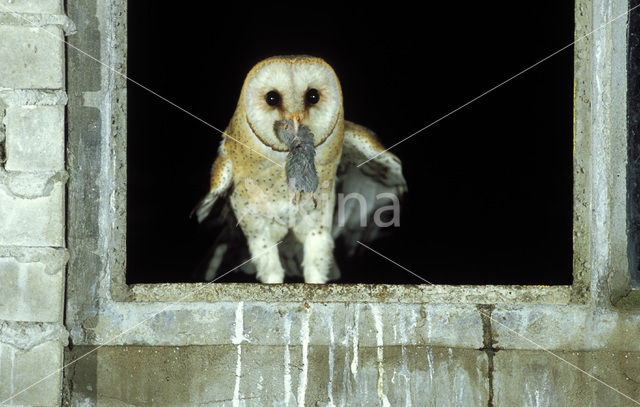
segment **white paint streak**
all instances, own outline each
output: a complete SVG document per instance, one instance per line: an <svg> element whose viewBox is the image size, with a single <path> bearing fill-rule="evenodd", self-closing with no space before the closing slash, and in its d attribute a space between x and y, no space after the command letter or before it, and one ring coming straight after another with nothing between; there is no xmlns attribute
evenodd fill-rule
<svg viewBox="0 0 640 407"><path fill-rule="evenodd" d="M327 391L328 391L329 402L326 407L335 407L333 396L333 387L334 365L334 360L335 340L334 335L333 324L329 321L329 335L330 343L328 351L329 376L328 385Z"/></svg>
<svg viewBox="0 0 640 407"><path fill-rule="evenodd" d="M352 338L353 358L351 364L351 372L355 379L357 377L358 365L358 358L359 324L359 308L357 304L355 306L354 319L354 323L352 329Z"/></svg>
<svg viewBox="0 0 640 407"><path fill-rule="evenodd" d="M243 303L241 300L236 308L235 319L235 334L231 342L237 346L237 360L236 365L234 395L232 401L234 407L239 407L240 403L240 383L242 372L242 351L241 344L243 340L246 340L243 333Z"/></svg>
<svg viewBox="0 0 640 407"><path fill-rule="evenodd" d="M298 397L298 407L304 407L305 405L306 390L308 377L308 349L310 333L309 323L310 315L310 310L306 308L306 312L303 314L301 331L302 349L302 368L299 376Z"/></svg>
<svg viewBox="0 0 640 407"><path fill-rule="evenodd" d="M284 405L289 406L292 382L291 377L291 370L290 362L291 364L290 353L290 341L291 321L290 316L287 315L285 322L284 330L284 334L286 343L284 357Z"/></svg>
<svg viewBox="0 0 640 407"><path fill-rule="evenodd" d="M383 364L384 354L383 325L379 309L377 305L371 305L372 313L374 317L376 333L377 353L378 374L377 387L378 396L380 399L383 407L390 407L389 401L384 391L384 369Z"/></svg>

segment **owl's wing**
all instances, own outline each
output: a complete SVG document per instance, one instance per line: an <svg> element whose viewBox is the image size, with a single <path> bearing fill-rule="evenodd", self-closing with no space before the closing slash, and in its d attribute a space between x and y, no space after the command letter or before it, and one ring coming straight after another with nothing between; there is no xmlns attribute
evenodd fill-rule
<svg viewBox="0 0 640 407"><path fill-rule="evenodd" d="M218 198L224 195L231 185L232 181L232 162L227 156L223 154L223 146L221 146L219 154L212 167L210 179L210 189L206 196L201 200L193 211L196 215L198 222L202 223L211 212L212 209Z"/></svg>
<svg viewBox="0 0 640 407"><path fill-rule="evenodd" d="M231 159L226 155L223 138L218 151L218 155L212 167L210 177L210 190L192 211L192 216L195 214L199 223L203 223L206 228L216 237L208 253L193 272L193 280L200 280L204 277L205 281L210 281L217 276L219 268L230 261L232 262L248 253L244 237L237 226L237 221L227 198L232 184L233 168Z"/></svg>
<svg viewBox="0 0 640 407"><path fill-rule="evenodd" d="M406 182L402 174L402 166L398 157L386 150L370 129L345 120L343 152L337 175L337 208L334 216L333 235L334 239L342 239L346 247L348 255L352 255L358 246L357 241L370 242L379 237L382 231L381 224L388 225L392 223L389 219L382 219L382 215L389 215L389 211L381 211L383 207L399 204L400 200L407 190ZM381 213L375 214L380 209Z"/></svg>

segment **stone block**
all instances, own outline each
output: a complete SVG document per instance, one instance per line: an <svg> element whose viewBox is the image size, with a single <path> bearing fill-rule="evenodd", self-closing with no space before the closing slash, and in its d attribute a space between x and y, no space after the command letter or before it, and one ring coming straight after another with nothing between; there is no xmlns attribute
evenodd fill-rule
<svg viewBox="0 0 640 407"><path fill-rule="evenodd" d="M46 342L27 350L22 350L6 344L0 343L0 390L0 401L16 396L2 405L55 406L60 406L60 397L62 378L61 368L62 364L62 345L57 342ZM41 382L23 392L22 390L41 380Z"/></svg>
<svg viewBox="0 0 640 407"><path fill-rule="evenodd" d="M640 353L628 352L595 351L591 352L552 352L559 357L543 351L513 351L501 350L496 353L494 360L494 406L565 406L569 407L626 406L637 406L640 399Z"/></svg>
<svg viewBox="0 0 640 407"><path fill-rule="evenodd" d="M60 247L64 246L64 183L55 183L48 194L35 197L22 197L12 194L8 188L0 186L0 234L0 245L39 246Z"/></svg>
<svg viewBox="0 0 640 407"><path fill-rule="evenodd" d="M9 171L59 171L64 169L64 106L20 106L20 107L7 107L5 120L6 128L6 158L5 169Z"/></svg>
<svg viewBox="0 0 640 407"><path fill-rule="evenodd" d="M62 0L0 0L0 13L6 12L7 13L25 13L62 14Z"/></svg>
<svg viewBox="0 0 640 407"><path fill-rule="evenodd" d="M65 84L64 75L64 47L62 30L58 26L36 27L10 26L0 26L0 83L0 88L13 88L63 89Z"/></svg>
<svg viewBox="0 0 640 407"><path fill-rule="evenodd" d="M533 304L528 306L498 307L492 313L492 326L494 343L497 348L509 349L537 350L541 347L550 350L598 350L603 349L627 351L640 351L640 313L621 313L602 308L590 309L580 305L571 305Z"/></svg>
<svg viewBox="0 0 640 407"><path fill-rule="evenodd" d="M64 262L54 256L28 259L18 259L11 257L4 257L0 255L0 319L12 321L57 322L62 322L64 291Z"/></svg>
<svg viewBox="0 0 640 407"><path fill-rule="evenodd" d="M256 346L244 342L239 346L230 345L174 347L142 346L105 346L70 366L64 376L73 383L70 405L79 405L83 401L92 405L105 405L116 400L123 405L144 405L271 406L407 406L486 406L489 400L488 361L485 352L471 349L437 348L418 346L367 347L359 349L356 364L350 346ZM95 347L77 346L67 356L67 360L78 358Z"/></svg>

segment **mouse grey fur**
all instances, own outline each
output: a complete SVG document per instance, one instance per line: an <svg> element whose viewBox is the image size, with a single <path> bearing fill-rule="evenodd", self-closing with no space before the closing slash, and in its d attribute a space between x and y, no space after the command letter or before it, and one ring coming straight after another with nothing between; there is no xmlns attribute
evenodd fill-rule
<svg viewBox="0 0 640 407"><path fill-rule="evenodd" d="M315 157L314 136L308 127L304 125L300 126L296 135L292 120L282 120L274 122L274 130L279 139L290 149L286 161L285 170L290 190L294 192L312 193L318 188L318 179L314 161Z"/></svg>

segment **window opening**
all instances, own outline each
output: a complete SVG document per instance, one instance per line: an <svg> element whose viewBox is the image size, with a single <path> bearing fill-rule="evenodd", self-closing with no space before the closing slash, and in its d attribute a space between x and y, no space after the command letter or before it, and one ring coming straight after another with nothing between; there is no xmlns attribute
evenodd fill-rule
<svg viewBox="0 0 640 407"><path fill-rule="evenodd" d="M374 130L387 148L574 40L574 2L555 2L540 10L524 4L504 3L457 5L433 5L424 13L372 9L340 13L309 6L309 10L273 6L236 10L243 18L219 18L213 31L207 13L196 14L146 0L129 3L128 56L128 76L223 130L233 114L245 76L256 62L272 55L307 54L323 58L335 69L343 89L345 118ZM530 71L401 144L392 150L402 161L409 192L402 205L401 226L374 244L376 249L436 284L570 284L572 280L572 165L573 46ZM203 258L214 236L187 215L208 188L209 173L221 136L212 129L132 84L128 89L127 283L199 281L191 272ZM338 283L420 284L420 280L393 268L386 260L365 251L351 260L338 247L335 253L343 275ZM254 282L255 277L233 272L219 282ZM165 22L169 16L175 24L185 23L168 31ZM329 22L330 29L318 27Z"/></svg>

